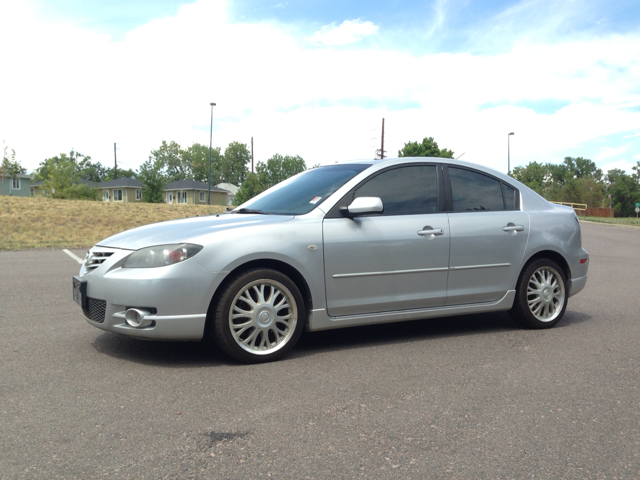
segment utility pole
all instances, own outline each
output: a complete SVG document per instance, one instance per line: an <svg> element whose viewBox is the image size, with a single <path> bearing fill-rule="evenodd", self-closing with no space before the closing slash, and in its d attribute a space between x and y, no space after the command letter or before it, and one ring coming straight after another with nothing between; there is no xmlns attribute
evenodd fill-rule
<svg viewBox="0 0 640 480"><path fill-rule="evenodd" d="M514 135L514 132L510 132L508 135L508 174L510 175L511 170L510 169L510 136Z"/></svg>
<svg viewBox="0 0 640 480"><path fill-rule="evenodd" d="M382 122L382 126L381 145L381 159L383 159L385 158L384 141L384 126L385 120L383 117Z"/></svg>
<svg viewBox="0 0 640 480"><path fill-rule="evenodd" d="M117 163L116 148L116 144L114 141L114 179L117 179Z"/></svg>
<svg viewBox="0 0 640 480"><path fill-rule="evenodd" d="M207 204L210 205L211 182L211 174L212 152L212 134L213 112L213 107L216 106L216 103L212 102L210 104L211 108L211 112L210 135L210 139L209 158L209 162L208 183L208 187Z"/></svg>
<svg viewBox="0 0 640 480"><path fill-rule="evenodd" d="M384 159L385 157L384 142L384 126L385 120L383 117L382 122L382 126L381 143L381 147L380 149L376 151L376 157L379 159Z"/></svg>
<svg viewBox="0 0 640 480"><path fill-rule="evenodd" d="M609 217L612 218L615 216L612 213L612 198L610 193L608 196L610 205L609 206Z"/></svg>
<svg viewBox="0 0 640 480"><path fill-rule="evenodd" d="M254 173L254 152L253 141L253 137L251 137L251 172Z"/></svg>

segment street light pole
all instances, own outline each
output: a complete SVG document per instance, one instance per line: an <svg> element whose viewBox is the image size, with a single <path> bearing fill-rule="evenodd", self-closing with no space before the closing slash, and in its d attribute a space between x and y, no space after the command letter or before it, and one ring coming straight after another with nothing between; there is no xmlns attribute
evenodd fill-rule
<svg viewBox="0 0 640 480"><path fill-rule="evenodd" d="M211 112L210 135L210 149L209 162L208 185L208 191L207 204L210 205L211 182L211 174L212 152L212 134L213 112L213 107L217 104L212 102L213 103L210 103L211 108Z"/></svg>
<svg viewBox="0 0 640 480"><path fill-rule="evenodd" d="M508 174L510 174L510 136L514 135L514 132L510 132L508 135Z"/></svg>

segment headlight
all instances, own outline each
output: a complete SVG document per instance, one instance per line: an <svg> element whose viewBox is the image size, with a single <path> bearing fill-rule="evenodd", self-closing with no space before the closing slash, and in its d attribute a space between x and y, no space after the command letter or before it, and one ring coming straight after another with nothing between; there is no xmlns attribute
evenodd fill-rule
<svg viewBox="0 0 640 480"><path fill-rule="evenodd" d="M123 268L152 268L166 266L181 262L196 255L203 247L199 245L189 244L172 244L168 245L162 245L145 248L136 251L127 258L123 264Z"/></svg>

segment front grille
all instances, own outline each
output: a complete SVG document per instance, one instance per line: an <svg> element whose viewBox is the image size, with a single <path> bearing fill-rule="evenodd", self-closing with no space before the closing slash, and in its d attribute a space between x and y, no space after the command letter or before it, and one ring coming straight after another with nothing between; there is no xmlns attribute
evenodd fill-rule
<svg viewBox="0 0 640 480"><path fill-rule="evenodd" d="M87 253L84 264L87 270L87 274L97 268L107 259L115 252L111 251L100 251L95 249Z"/></svg>
<svg viewBox="0 0 640 480"><path fill-rule="evenodd" d="M106 311L106 301L87 297L87 307L83 308L83 312L86 318L98 323L103 323L105 319Z"/></svg>

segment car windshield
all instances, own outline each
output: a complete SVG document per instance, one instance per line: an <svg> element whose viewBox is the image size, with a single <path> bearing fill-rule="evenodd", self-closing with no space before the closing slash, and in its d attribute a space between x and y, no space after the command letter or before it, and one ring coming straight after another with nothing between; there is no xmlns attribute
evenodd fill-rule
<svg viewBox="0 0 640 480"><path fill-rule="evenodd" d="M372 164L345 164L318 167L308 170L287 180L268 190L258 197L245 203L241 209L236 209L234 213L258 213L290 215L299 215L308 213L319 205L338 189L357 174L370 167Z"/></svg>

